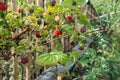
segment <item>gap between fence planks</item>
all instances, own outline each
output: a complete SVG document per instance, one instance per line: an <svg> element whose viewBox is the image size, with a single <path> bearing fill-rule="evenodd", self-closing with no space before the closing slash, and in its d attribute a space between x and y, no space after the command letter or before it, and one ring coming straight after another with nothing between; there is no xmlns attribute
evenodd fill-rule
<svg viewBox="0 0 120 80"><path fill-rule="evenodd" d="M16 52L15 54L15 49L16 48L12 47L11 54L15 55L13 57L12 55L13 67L13 78L14 80L18 80L18 59L16 55L15 56ZM16 11L17 7L16 4L16 0L11 0L11 5L12 11ZM15 34L16 33L12 33L12 39L13 37Z"/></svg>
<svg viewBox="0 0 120 80"><path fill-rule="evenodd" d="M18 80L18 59L16 55L15 54L15 49L16 48L12 47L11 54L15 55L13 57L12 55L13 65L13 76L14 80Z"/></svg>
<svg viewBox="0 0 120 80"><path fill-rule="evenodd" d="M11 5L12 11L16 11L17 10L16 1L17 0L11 0Z"/></svg>
<svg viewBox="0 0 120 80"><path fill-rule="evenodd" d="M28 63L26 65L26 80L31 80L31 60L32 56L31 53L27 53ZM29 40L31 40L31 35L30 37L31 31L28 31L27 38ZM27 0L28 5L29 4L32 4L33 0ZM25 31L27 31L26 29Z"/></svg>

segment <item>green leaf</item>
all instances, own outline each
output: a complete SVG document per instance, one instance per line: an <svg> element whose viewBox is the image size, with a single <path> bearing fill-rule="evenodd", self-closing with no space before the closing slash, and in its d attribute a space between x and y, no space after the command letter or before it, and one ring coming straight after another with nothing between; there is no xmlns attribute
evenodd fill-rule
<svg viewBox="0 0 120 80"><path fill-rule="evenodd" d="M58 60L60 64L65 65L66 65L66 64L69 60L69 58L67 54L60 52L58 52Z"/></svg>
<svg viewBox="0 0 120 80"><path fill-rule="evenodd" d="M25 48L24 46L18 46L16 49L16 53L19 54L24 53L26 49Z"/></svg>
<svg viewBox="0 0 120 80"><path fill-rule="evenodd" d="M24 46L25 49L27 49L31 47L30 42L30 41L26 39L22 39L19 43L20 46Z"/></svg>
<svg viewBox="0 0 120 80"><path fill-rule="evenodd" d="M32 52L36 50L36 46L32 46L31 51Z"/></svg>
<svg viewBox="0 0 120 80"><path fill-rule="evenodd" d="M63 64L61 65L66 65L66 64L69 60L69 56L68 55L63 53L60 51L55 51L53 52L42 54L36 59L36 64L40 66L53 66L57 64L58 63Z"/></svg>
<svg viewBox="0 0 120 80"><path fill-rule="evenodd" d="M81 56L80 52L74 51L70 53L70 56L73 57L81 57Z"/></svg>
<svg viewBox="0 0 120 80"><path fill-rule="evenodd" d="M20 7L23 9L29 8L31 6L29 4L25 3Z"/></svg>
<svg viewBox="0 0 120 80"><path fill-rule="evenodd" d="M63 27L62 28L65 30L69 30L73 29L73 26L68 25L70 24L65 24L61 26Z"/></svg>
<svg viewBox="0 0 120 80"><path fill-rule="evenodd" d="M80 19L79 21L83 24L89 29L91 28L91 24L90 23L86 17L83 13L79 12L78 15L79 13Z"/></svg>
<svg viewBox="0 0 120 80"><path fill-rule="evenodd" d="M36 60L36 64L40 66L53 66L57 64L58 60L57 56L56 56L52 54L44 53L46 54L41 54Z"/></svg>
<svg viewBox="0 0 120 80"><path fill-rule="evenodd" d="M73 0L64 0L63 3L64 6L70 6L71 5Z"/></svg>
<svg viewBox="0 0 120 80"><path fill-rule="evenodd" d="M28 44L29 41L26 39L22 39L19 43L19 45L23 45Z"/></svg>
<svg viewBox="0 0 120 80"><path fill-rule="evenodd" d="M47 9L47 12L56 13L62 13L63 9L63 6L59 5L55 5L54 7L49 6Z"/></svg>
<svg viewBox="0 0 120 80"><path fill-rule="evenodd" d="M43 46L36 46L36 51L39 52L43 52Z"/></svg>
<svg viewBox="0 0 120 80"><path fill-rule="evenodd" d="M39 13L43 13L44 11L45 10L41 7L39 7L35 10L37 14L37 11Z"/></svg>
<svg viewBox="0 0 120 80"><path fill-rule="evenodd" d="M70 42L76 40L78 34L76 33L73 34L75 35L70 36Z"/></svg>
<svg viewBox="0 0 120 80"><path fill-rule="evenodd" d="M73 29L73 26L70 26L69 24L65 24L61 26L61 29L62 31L67 33L68 34L72 33Z"/></svg>
<svg viewBox="0 0 120 80"><path fill-rule="evenodd" d="M42 30L41 28L40 33L42 37L47 37L45 36L49 33L48 32L47 30Z"/></svg>
<svg viewBox="0 0 120 80"><path fill-rule="evenodd" d="M5 46L6 44L6 40L0 40L0 45Z"/></svg>
<svg viewBox="0 0 120 80"><path fill-rule="evenodd" d="M18 46L17 49L21 50L25 50L24 46Z"/></svg>
<svg viewBox="0 0 120 80"><path fill-rule="evenodd" d="M4 21L0 21L0 25L1 27L4 23Z"/></svg>
<svg viewBox="0 0 120 80"><path fill-rule="evenodd" d="M88 66L88 61L86 60L80 60L80 64L85 67L86 66Z"/></svg>
<svg viewBox="0 0 120 80"><path fill-rule="evenodd" d="M14 41L10 41L8 45L12 47L12 46L16 47L17 45Z"/></svg>
<svg viewBox="0 0 120 80"><path fill-rule="evenodd" d="M86 2L86 0L76 0L76 4L77 3L80 5L85 6Z"/></svg>
<svg viewBox="0 0 120 80"><path fill-rule="evenodd" d="M63 2L63 6L73 9L77 9L79 5L81 6L85 6L86 2L85 0L75 0L74 1L76 1L76 5L72 5L73 2L73 0L64 0Z"/></svg>
<svg viewBox="0 0 120 80"><path fill-rule="evenodd" d="M0 27L0 34L4 34L5 30L3 27Z"/></svg>
<svg viewBox="0 0 120 80"><path fill-rule="evenodd" d="M0 12L0 17L4 19L5 17L4 12Z"/></svg>
<svg viewBox="0 0 120 80"><path fill-rule="evenodd" d="M60 41L55 39L55 44L56 44L55 46L55 50L57 50L61 51L63 48L63 47Z"/></svg>

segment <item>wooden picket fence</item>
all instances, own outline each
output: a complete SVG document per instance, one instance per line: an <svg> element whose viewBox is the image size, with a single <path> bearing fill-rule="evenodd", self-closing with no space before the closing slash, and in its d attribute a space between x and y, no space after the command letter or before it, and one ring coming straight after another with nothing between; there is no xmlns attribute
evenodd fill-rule
<svg viewBox="0 0 120 80"><path fill-rule="evenodd" d="M17 56L14 48L13 46L12 49L10 53L13 55L10 61L12 61L12 68L13 72L10 76L9 71L10 67L9 65L11 64L4 64L7 65L3 67L8 69L7 70L6 73L7 71L6 79L4 80L9 80L11 75L12 77L13 75L13 80L20 80L19 77L20 72L22 76L22 80L33 80L38 76L40 75L40 69L35 66L35 61L36 57L40 54L38 52L37 54L33 56L32 53L28 53L27 56L29 61L26 65L26 68L23 68L23 65L19 63L18 58L18 54ZM84 7L82 11L84 12L84 8L85 10L87 7L87 12L85 11L87 16L89 19L94 17L98 15L97 14L95 10L94 10L92 6L91 8L91 4L87 4L85 9ZM27 0L27 3L30 4L34 4L41 7L45 7L44 8L45 11L47 7L46 8L46 4L48 0ZM64 48L64 52L67 51L69 51L71 48L69 38L70 37L66 36L62 38L61 41L62 44ZM11 7L12 11L16 11L17 9L17 4L16 0L8 0L9 2L9 7ZM46 46L45 44L45 51L49 52L49 51L53 50L55 43L54 45L54 41L49 42ZM3 72L1 68L0 71L0 80L3 80L4 78L2 74ZM13 40L15 35L13 32ZM19 68L20 66L22 71L19 70ZM5 1L7 0L3 0L1 1ZM26 38L29 39L29 38L30 37ZM33 67L30 66L33 65Z"/></svg>

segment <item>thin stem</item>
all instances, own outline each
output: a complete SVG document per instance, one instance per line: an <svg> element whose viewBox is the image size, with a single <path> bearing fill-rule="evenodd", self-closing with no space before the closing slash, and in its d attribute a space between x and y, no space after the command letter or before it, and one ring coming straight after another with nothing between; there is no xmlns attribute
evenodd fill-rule
<svg viewBox="0 0 120 80"><path fill-rule="evenodd" d="M105 14L101 16L95 17L91 19L88 20L93 20L105 17L109 14L108 13L106 14ZM113 12L109 13L110 16L114 14L116 14L120 13L120 11L116 12Z"/></svg>

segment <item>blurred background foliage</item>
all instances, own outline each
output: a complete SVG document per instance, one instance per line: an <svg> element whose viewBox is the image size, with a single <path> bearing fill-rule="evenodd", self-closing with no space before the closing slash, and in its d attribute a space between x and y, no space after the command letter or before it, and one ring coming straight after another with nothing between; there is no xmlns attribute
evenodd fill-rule
<svg viewBox="0 0 120 80"><path fill-rule="evenodd" d="M100 33L96 31L92 34L93 41L89 47L85 52L85 53L77 63L74 67L74 68L71 72L71 74L74 78L76 75L80 75L78 77L79 80L83 80L85 78L87 80L119 80L120 72L119 67L120 69L120 0L91 0L92 3L99 16L99 17L95 19L95 21L93 25L96 28L103 28L104 30L104 31ZM104 29L109 28L106 30Z"/></svg>

